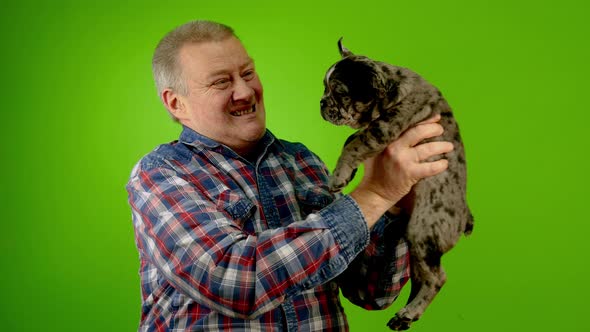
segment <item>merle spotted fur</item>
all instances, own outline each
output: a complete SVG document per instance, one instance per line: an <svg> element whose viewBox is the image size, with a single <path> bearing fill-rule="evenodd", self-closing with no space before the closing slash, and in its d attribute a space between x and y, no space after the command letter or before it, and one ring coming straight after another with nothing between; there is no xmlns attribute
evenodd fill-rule
<svg viewBox="0 0 590 332"><path fill-rule="evenodd" d="M419 319L446 281L446 275L441 265L441 256L454 246L462 234L470 234L473 227L473 219L466 201L466 164L464 149L458 127L450 107L438 89L411 70L386 63L375 61L367 57L354 54L344 47L339 39L338 44L342 59L329 68L324 81L325 91L321 101L321 113L325 120L337 125L347 125L358 130L346 142L330 181L332 192L339 192L349 183L361 162L379 153L405 130L437 113L441 115L440 123L445 129L444 134L437 139L452 142L455 150L445 155L449 162L448 170L438 175L421 180L413 188L411 194L411 206L403 212L410 215L405 236L410 246L411 264L411 293L407 304L389 321L388 326L394 330L404 330L409 328L412 322Z"/></svg>

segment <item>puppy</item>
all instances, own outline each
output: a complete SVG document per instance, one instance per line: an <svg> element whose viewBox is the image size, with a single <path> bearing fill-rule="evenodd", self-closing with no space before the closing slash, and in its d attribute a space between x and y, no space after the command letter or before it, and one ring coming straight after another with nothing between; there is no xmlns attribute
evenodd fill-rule
<svg viewBox="0 0 590 332"><path fill-rule="evenodd" d="M441 114L440 124L445 128L444 134L437 139L454 143L454 150L446 155L449 163L448 170L438 175L420 180L412 190L409 208L402 212L410 215L405 236L409 244L411 259L411 293L407 304L389 321L388 326L394 330L404 330L409 328L412 322L419 319L446 281L446 276L441 264L441 256L454 246L462 234L470 234L473 228L473 218L466 202L466 166L464 150L458 127L449 106L439 90L409 69L372 60L364 56L355 55L343 46L340 38L338 45L342 59L330 67L324 79L325 92L321 100L321 113L324 119L336 125L346 125L358 130L346 142L330 181L330 187L333 192L339 192L349 183L361 162L383 151L388 144L396 139L408 128L436 114Z"/></svg>

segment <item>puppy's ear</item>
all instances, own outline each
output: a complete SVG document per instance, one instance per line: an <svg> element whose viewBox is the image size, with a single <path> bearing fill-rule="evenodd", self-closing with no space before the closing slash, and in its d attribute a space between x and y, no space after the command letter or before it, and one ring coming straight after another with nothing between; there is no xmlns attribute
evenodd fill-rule
<svg viewBox="0 0 590 332"><path fill-rule="evenodd" d="M343 40L342 36L338 41L338 45L339 51L342 57L343 58L353 55L353 53L345 47L342 44L342 38Z"/></svg>

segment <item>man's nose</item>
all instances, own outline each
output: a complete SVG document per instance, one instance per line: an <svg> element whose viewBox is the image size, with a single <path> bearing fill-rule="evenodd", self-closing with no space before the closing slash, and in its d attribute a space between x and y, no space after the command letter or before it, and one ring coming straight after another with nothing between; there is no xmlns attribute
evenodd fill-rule
<svg viewBox="0 0 590 332"><path fill-rule="evenodd" d="M254 94L255 93L253 88L249 86L248 82L242 79L239 79L235 81L234 86L233 96L232 96L234 100L250 100Z"/></svg>

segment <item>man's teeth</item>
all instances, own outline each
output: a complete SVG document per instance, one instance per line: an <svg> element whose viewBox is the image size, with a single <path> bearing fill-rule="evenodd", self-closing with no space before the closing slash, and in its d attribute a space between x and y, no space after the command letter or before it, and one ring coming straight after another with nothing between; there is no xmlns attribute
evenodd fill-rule
<svg viewBox="0 0 590 332"><path fill-rule="evenodd" d="M231 112L231 115L236 116L241 116L247 114L249 114L255 112L255 108L254 106L249 109L239 111Z"/></svg>

